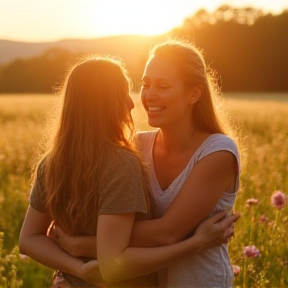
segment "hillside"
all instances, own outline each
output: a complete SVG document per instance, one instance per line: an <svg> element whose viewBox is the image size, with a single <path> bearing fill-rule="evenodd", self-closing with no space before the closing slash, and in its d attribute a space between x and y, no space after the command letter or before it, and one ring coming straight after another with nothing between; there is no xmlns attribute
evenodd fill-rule
<svg viewBox="0 0 288 288"><path fill-rule="evenodd" d="M72 52L97 53L101 53L120 56L125 62L132 73L138 65L144 63L150 44L156 39L155 37L135 35L124 35L122 36L118 36L90 39L68 39L55 42L32 43L26 42L20 42L5 40L0 40L0 65L6 63L10 62L18 58L27 58L36 56L41 54L47 50L53 48L60 48L68 50Z"/></svg>
<svg viewBox="0 0 288 288"><path fill-rule="evenodd" d="M216 76L222 91L245 92L288 92L288 86L287 76L288 72L288 40L287 36L288 18L288 10L278 15L264 14L260 11L247 8L243 10L224 6L211 14L203 11L185 20L182 26L174 29L159 38L170 37L189 40L202 50L209 70ZM158 37L138 36L118 36L86 40L63 40L52 43L25 43L0 40L0 93L37 93L44 92L48 93L53 85L64 75L69 65L80 52L100 53L118 55L123 59L136 87L142 74L149 46L159 40ZM13 61L19 57L26 58Z"/></svg>

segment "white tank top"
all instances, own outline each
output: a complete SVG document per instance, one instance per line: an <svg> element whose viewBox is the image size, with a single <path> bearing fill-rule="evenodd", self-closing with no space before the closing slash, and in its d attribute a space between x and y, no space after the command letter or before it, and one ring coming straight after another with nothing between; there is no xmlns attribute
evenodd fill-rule
<svg viewBox="0 0 288 288"><path fill-rule="evenodd" d="M185 256L167 268L167 287L172 288L224 288L229 288L233 286L233 271L229 259L227 243L223 245L207 250L199 254ZM145 159L148 165L148 173L152 192L153 210L153 218L160 218L165 212L178 193L196 164L199 161L204 157L214 152L223 150L228 151L235 155L238 163L238 171L240 170L240 161L237 147L233 140L227 136L222 134L214 134L209 136L199 147L191 158L185 169L180 174L165 191L162 190L156 177L153 164L153 148L157 130L151 131L139 132L136 137L139 148ZM237 192L239 189L239 172L235 182L235 189L234 193L224 193L214 208L212 214L220 210L232 209L234 204Z"/></svg>

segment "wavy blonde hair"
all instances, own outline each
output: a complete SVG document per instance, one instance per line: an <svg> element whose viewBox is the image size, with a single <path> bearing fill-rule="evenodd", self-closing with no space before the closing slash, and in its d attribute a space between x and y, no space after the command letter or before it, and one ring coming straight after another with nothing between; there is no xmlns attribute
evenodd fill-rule
<svg viewBox="0 0 288 288"><path fill-rule="evenodd" d="M133 145L134 126L128 105L130 86L130 81L122 62L107 56L94 56L82 60L75 65L66 79L63 90L64 98L60 116L53 141L42 162L44 167L44 181L47 210L52 219L60 225L67 233L74 235L83 232L89 225L94 216L89 214L96 210L97 198L97 190L105 180L105 172L102 165L109 150L119 147L137 155ZM147 203L149 204L149 189L147 177L142 166L143 180Z"/></svg>

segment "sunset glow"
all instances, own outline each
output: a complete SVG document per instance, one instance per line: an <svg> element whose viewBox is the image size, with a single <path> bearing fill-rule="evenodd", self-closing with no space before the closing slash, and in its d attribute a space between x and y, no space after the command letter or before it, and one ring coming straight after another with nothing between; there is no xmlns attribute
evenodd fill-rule
<svg viewBox="0 0 288 288"><path fill-rule="evenodd" d="M104 2L99 6L93 2L90 2L90 7L86 7L86 12L85 13L91 24L86 27L92 33L100 33L104 35L121 34L132 34L155 35L164 33L173 28L182 24L183 19L183 15L187 16L191 15L202 6L195 2L189 5L189 10L183 3L175 1L119 1L116 0ZM95 17L96 10L101 8L102 13Z"/></svg>
<svg viewBox="0 0 288 288"><path fill-rule="evenodd" d="M185 18L191 16L200 9L205 9L211 12L220 6L226 4L236 7L252 6L261 9L265 12L280 13L286 8L288 10L288 4L287 0L245 0L204 0L200 1L172 0L91 0L0 0L0 39L5 39L27 41L44 41L57 40L67 38L92 38L112 35L127 34L155 35L165 33L177 26L180 26Z"/></svg>

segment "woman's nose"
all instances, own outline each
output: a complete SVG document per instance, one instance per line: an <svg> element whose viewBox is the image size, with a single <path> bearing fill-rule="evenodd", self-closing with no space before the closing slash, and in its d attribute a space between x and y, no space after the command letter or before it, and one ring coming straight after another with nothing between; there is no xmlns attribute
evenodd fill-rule
<svg viewBox="0 0 288 288"><path fill-rule="evenodd" d="M157 94L154 88L150 86L150 87L144 89L146 90L142 90L141 93L141 97L146 99L147 100L152 100L157 98Z"/></svg>
<svg viewBox="0 0 288 288"><path fill-rule="evenodd" d="M132 96L129 96L127 102L127 106L130 111L135 107L134 103L131 97Z"/></svg>

